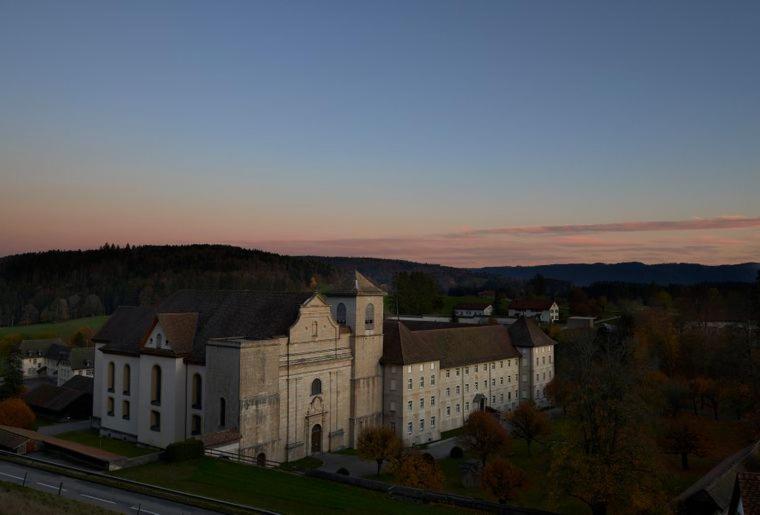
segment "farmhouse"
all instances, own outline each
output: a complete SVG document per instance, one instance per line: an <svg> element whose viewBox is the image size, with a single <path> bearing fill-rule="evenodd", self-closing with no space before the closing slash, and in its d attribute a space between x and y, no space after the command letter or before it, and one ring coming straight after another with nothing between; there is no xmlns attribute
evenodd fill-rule
<svg viewBox="0 0 760 515"><path fill-rule="evenodd" d="M508 313L508 317L525 318L533 318L543 323L553 323L559 321L559 308L556 302L550 300L536 299L516 299L509 304Z"/></svg>

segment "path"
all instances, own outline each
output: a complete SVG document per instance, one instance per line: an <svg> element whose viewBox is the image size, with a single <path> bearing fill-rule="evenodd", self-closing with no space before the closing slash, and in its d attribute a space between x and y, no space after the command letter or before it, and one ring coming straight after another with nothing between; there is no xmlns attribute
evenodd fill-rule
<svg viewBox="0 0 760 515"><path fill-rule="evenodd" d="M49 436L61 434L66 432L86 430L90 429L91 423L89 419L78 421L73 421L42 426L37 429L38 432Z"/></svg>

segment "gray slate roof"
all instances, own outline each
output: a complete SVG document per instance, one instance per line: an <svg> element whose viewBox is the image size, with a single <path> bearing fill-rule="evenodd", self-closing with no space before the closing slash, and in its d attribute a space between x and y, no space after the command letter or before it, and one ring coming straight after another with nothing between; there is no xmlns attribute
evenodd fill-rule
<svg viewBox="0 0 760 515"><path fill-rule="evenodd" d="M512 343L518 347L538 347L552 345L558 343L548 336L538 325L534 320L526 318L520 318L509 326L509 333L512 339Z"/></svg>
<svg viewBox="0 0 760 515"><path fill-rule="evenodd" d="M73 370L77 370L94 368L95 348L93 347L76 347L70 349L68 359L70 365Z"/></svg>
<svg viewBox="0 0 760 515"><path fill-rule="evenodd" d="M62 359L68 352L68 348L59 337L49 339L37 339L23 340L19 345L19 351L23 357L44 357L52 359Z"/></svg>
<svg viewBox="0 0 760 515"><path fill-rule="evenodd" d="M300 306L313 295L309 292L295 293L280 293L240 290L226 291L180 290L161 302L158 308L132 307L119 307L92 340L106 344L103 350L109 352L138 353L142 342L152 328L157 317L172 321L172 334L182 334L183 350L199 361L205 359L205 343L210 339L238 337L253 340L267 339L287 335L290 327L297 319ZM167 314L177 314L181 313L198 315L191 317L163 316ZM195 326L193 331L190 325Z"/></svg>

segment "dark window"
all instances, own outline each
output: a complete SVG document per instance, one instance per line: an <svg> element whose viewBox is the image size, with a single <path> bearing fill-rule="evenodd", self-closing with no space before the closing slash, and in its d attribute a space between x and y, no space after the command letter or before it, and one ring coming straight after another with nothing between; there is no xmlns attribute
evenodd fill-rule
<svg viewBox="0 0 760 515"><path fill-rule="evenodd" d="M197 435L201 433L201 417L198 415L193 415L192 418L191 427L191 431L192 435Z"/></svg>
<svg viewBox="0 0 760 515"><path fill-rule="evenodd" d="M202 377L197 373L193 375L192 388L192 407L195 409L202 409Z"/></svg>
<svg viewBox="0 0 760 515"><path fill-rule="evenodd" d="M320 379L316 379L312 382L311 389L311 395L318 395L322 393L322 384Z"/></svg>
<svg viewBox="0 0 760 515"><path fill-rule="evenodd" d="M107 402L107 415L110 416L114 416L114 398L112 397L108 397Z"/></svg>
<svg viewBox="0 0 760 515"><path fill-rule="evenodd" d="M131 370L130 365L125 364L123 368L123 395L130 395L131 385L131 378L130 374Z"/></svg>
<svg viewBox="0 0 760 515"><path fill-rule="evenodd" d="M151 378L151 403L154 405L160 405L161 401L162 378L162 374L161 369L158 365L154 365L152 369Z"/></svg>
<svg viewBox="0 0 760 515"><path fill-rule="evenodd" d="M160 412L156 411L151 411L150 420L150 429L153 431L161 431L161 417Z"/></svg>
<svg viewBox="0 0 760 515"><path fill-rule="evenodd" d="M337 307L337 316L336 316L338 324L346 324L346 317L347 319L346 311L346 307L344 303L339 303Z"/></svg>
<svg viewBox="0 0 760 515"><path fill-rule="evenodd" d="M107 387L109 392L114 392L114 384L115 366L113 362L109 362L107 372Z"/></svg>
<svg viewBox="0 0 760 515"><path fill-rule="evenodd" d="M130 416L130 405L129 401L125 400L123 401L122 402L122 418L125 420L129 420Z"/></svg>
<svg viewBox="0 0 760 515"><path fill-rule="evenodd" d="M368 304L365 311L365 329L370 330L374 329L374 315L375 317L374 308L374 304Z"/></svg>
<svg viewBox="0 0 760 515"><path fill-rule="evenodd" d="M226 401L224 398L220 398L219 407L219 426L221 427L225 427L226 425Z"/></svg>

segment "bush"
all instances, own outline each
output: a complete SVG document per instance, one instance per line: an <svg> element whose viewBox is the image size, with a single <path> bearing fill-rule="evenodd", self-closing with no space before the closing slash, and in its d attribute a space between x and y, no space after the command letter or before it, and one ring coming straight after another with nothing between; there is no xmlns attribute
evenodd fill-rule
<svg viewBox="0 0 760 515"><path fill-rule="evenodd" d="M342 467L338 469L336 473L340 475L349 476L350 474L348 470L346 468Z"/></svg>
<svg viewBox="0 0 760 515"><path fill-rule="evenodd" d="M450 458L456 459L460 459L464 457L464 453L462 448L458 446L454 446L450 451Z"/></svg>
<svg viewBox="0 0 760 515"><path fill-rule="evenodd" d="M204 444L199 440L193 439L189 439L184 441L170 444L166 449L165 454L165 459L170 462L179 462L199 458L204 455Z"/></svg>
<svg viewBox="0 0 760 515"><path fill-rule="evenodd" d="M433 455L427 452L426 452L422 454L422 458L426 460L428 463L433 464L435 463L435 459Z"/></svg>
<svg viewBox="0 0 760 515"><path fill-rule="evenodd" d="M10 398L0 402L0 425L29 429L33 429L36 418L35 414L23 400L19 398Z"/></svg>

